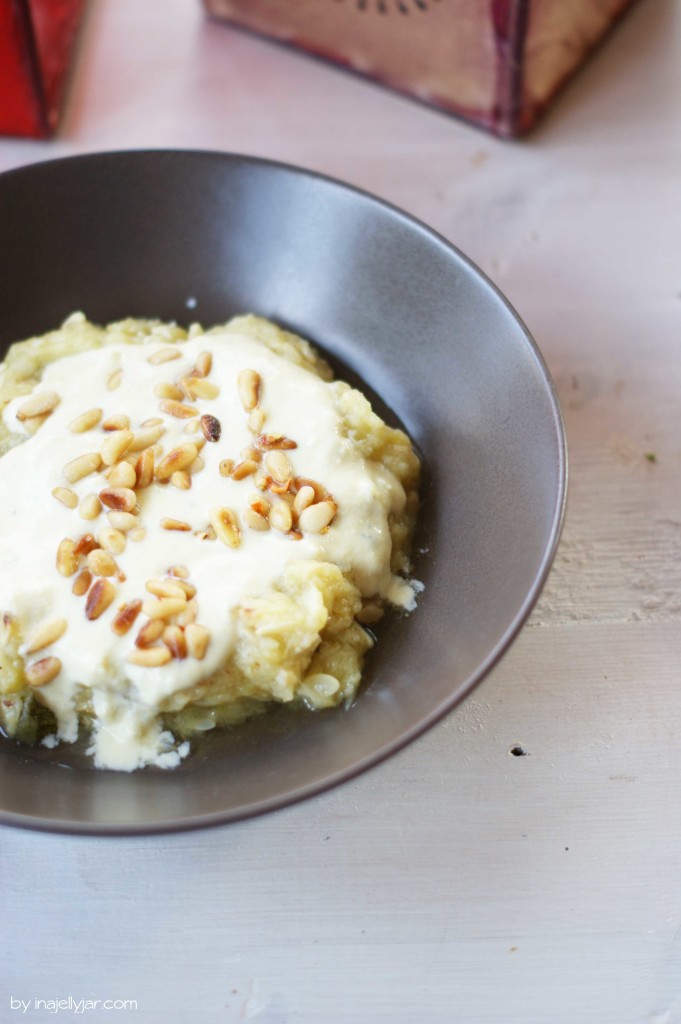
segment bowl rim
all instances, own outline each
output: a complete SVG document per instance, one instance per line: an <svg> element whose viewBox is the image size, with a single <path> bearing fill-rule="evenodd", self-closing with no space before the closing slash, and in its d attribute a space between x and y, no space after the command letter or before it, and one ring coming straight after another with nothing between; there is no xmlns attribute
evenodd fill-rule
<svg viewBox="0 0 681 1024"><path fill-rule="evenodd" d="M145 148L93 151L33 162L0 172L0 190L7 178L46 173L55 165L83 163L124 158L182 157L250 165L290 174L319 182L380 207L411 229L437 244L476 275L516 323L536 363L548 398L553 421L558 460L558 484L554 500L554 510L544 554L523 602L505 631L483 661L465 680L455 693L437 705L413 726L397 737L353 764L285 794L271 797L236 809L191 817L171 818L145 824L87 823L75 820L50 818L0 810L0 825L32 831L84 837L133 837L181 833L236 823L287 808L337 787L385 761L424 734L461 703L503 657L527 620L541 593L556 554L565 520L568 486L568 453L564 421L555 386L543 355L525 323L507 297L478 265L442 234L402 208L364 189L327 174L287 162L230 151L187 148Z"/></svg>

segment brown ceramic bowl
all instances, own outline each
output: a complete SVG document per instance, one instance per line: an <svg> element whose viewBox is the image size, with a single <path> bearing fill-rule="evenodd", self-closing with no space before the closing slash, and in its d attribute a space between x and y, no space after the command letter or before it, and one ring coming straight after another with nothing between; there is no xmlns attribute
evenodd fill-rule
<svg viewBox="0 0 681 1024"><path fill-rule="evenodd" d="M94 770L78 748L31 749L0 741L0 822L38 829L96 834L136 834L184 829L229 822L281 807L344 781L389 756L439 720L470 692L506 649L529 614L548 571L559 536L566 489L566 451L560 413L550 378L535 344L505 298L460 252L419 222L375 198L337 182L294 168L231 154L152 151L92 155L29 166L0 176L0 353L10 342L51 328L77 308L99 322L130 315L215 323L243 311L258 312L308 337L324 349L345 377L362 380L383 414L404 424L424 457L425 473L415 575L426 584L415 614L385 620L367 666L362 690L352 708L315 714L281 709L236 729L207 735L177 771L146 769L131 775Z"/></svg>

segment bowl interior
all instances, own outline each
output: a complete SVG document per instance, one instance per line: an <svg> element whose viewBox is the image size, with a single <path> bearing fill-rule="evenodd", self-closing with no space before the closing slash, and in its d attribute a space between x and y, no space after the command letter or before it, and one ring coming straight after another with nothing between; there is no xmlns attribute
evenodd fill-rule
<svg viewBox="0 0 681 1024"><path fill-rule="evenodd" d="M565 492L564 440L559 410L542 360L519 319L493 286L455 249L401 212L336 182L284 166L226 154L179 152L137 152L95 155L36 165L0 176L0 353L11 342L50 329L76 308L100 323L129 315L214 323L246 310L267 316L320 344L350 378L357 374L405 426L425 457L426 477L415 574L426 585L415 614L385 622L367 666L365 685L352 709L314 715L280 710L233 731L207 736L180 768L170 773L151 769L131 775L92 771L77 752L22 749L5 741L0 743L0 820L38 828L93 832L144 832L228 821L282 805L348 777L397 749L453 707L484 674L520 627L536 598L557 543Z"/></svg>

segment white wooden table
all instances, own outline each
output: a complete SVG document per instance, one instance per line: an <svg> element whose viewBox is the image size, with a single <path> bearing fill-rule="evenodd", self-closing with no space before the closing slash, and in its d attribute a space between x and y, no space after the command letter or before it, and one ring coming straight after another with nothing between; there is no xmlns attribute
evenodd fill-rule
<svg viewBox="0 0 681 1024"><path fill-rule="evenodd" d="M468 253L504 290L534 332L554 375L565 414L571 461L569 512L557 561L540 604L509 654L466 704L401 755L331 793L268 817L207 832L138 840L66 838L7 830L0 832L0 1021L81 1019L72 1012L11 1011L10 999L136 999L137 1009L83 1013L91 1021L325 1024L675 1024L681 1019L681 16L675 0L643 0L524 144L499 143L476 130L318 63L204 20L195 0L99 0L91 5L62 132L55 143L0 140L0 170L66 153L146 146L226 149L281 159L332 174L385 197L434 226ZM528 756L509 755L520 744Z"/></svg>

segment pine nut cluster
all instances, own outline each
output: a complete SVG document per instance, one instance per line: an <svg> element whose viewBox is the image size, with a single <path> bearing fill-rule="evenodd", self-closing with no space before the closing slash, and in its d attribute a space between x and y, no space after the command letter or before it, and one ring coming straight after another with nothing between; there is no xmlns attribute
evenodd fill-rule
<svg viewBox="0 0 681 1024"><path fill-rule="evenodd" d="M261 433L266 417L259 403L263 387L261 376L254 369L243 369L238 376L237 389L243 409L248 415L248 425L254 436L252 444L241 450L239 461L225 459L220 462L219 471L222 476L238 481L253 478L252 482L259 493L251 493L241 513L241 522L250 530L262 532L273 529L294 540L301 539L304 532L319 534L327 531L337 513L337 504L322 485L314 481L295 475L290 459L285 453L298 447L295 441L279 433ZM217 537L229 546L238 547L240 542L239 520L234 510L222 507L213 511L210 522Z"/></svg>
<svg viewBox="0 0 681 1024"><path fill-rule="evenodd" d="M193 476L205 468L202 449L225 439L219 417L200 408L201 403L215 401L222 393L219 385L209 378L214 365L209 351L199 354L191 371L153 386L159 413L134 426L124 412L105 415L102 408L85 409L68 426L75 435L101 430L101 439L62 467L63 482L52 490L53 497L91 527L61 539L56 552L56 570L71 581L72 594L84 598L84 616L93 622L111 610L111 630L121 638L136 630L134 645L125 658L133 664L152 668L189 657L202 660L210 642L209 630L198 621L198 595L185 566L172 566L164 577L146 581L146 595L116 605L117 585L127 579L117 560L130 542L143 542L147 534L139 504L145 488L170 486L181 492L191 489ZM242 544L242 530L258 532L274 531L292 540L327 532L337 513L336 501L321 483L298 474L291 463L298 443L282 434L264 430L267 415L261 405L264 384L258 372L247 367L238 374L236 390L252 436L251 445L241 450L238 459L221 459L218 474L235 482L244 481L245 499L239 510L222 505L208 509L203 526L182 519L180 494L177 517L163 517L157 525L170 533L191 533L200 541L217 541L234 550ZM60 395L43 391L26 399L16 414L26 427L37 430L59 405ZM60 639L68 629L65 618L43 623L27 641L26 655L40 653ZM58 677L62 665L57 657L46 655L26 666L26 680L32 686L43 686ZM162 445L168 419L184 421L185 440L166 451ZM150 365L162 367L180 358L181 348L169 346L155 350L148 358ZM121 367L107 376L106 391L115 392L124 380ZM80 497L72 487L92 477L92 490Z"/></svg>
<svg viewBox="0 0 681 1024"><path fill-rule="evenodd" d="M21 404L16 413L17 417L30 437L34 434L58 406L61 400L60 396L55 391L45 391L33 394Z"/></svg>

